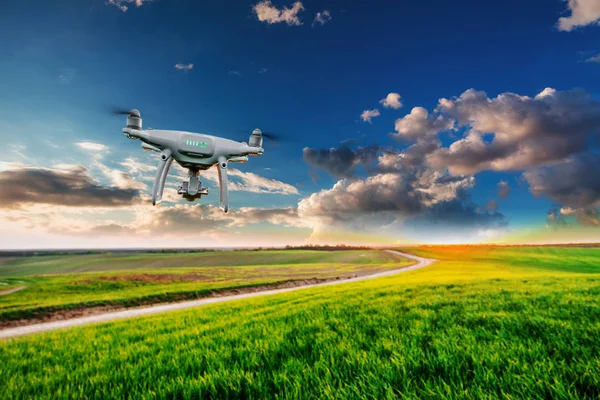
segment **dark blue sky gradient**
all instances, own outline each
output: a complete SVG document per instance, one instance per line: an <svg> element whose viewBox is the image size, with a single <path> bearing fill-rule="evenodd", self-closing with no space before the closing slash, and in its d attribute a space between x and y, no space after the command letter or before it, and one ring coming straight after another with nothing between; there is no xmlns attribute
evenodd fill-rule
<svg viewBox="0 0 600 400"><path fill-rule="evenodd" d="M45 163L68 155L49 156L46 149L31 147L43 139L71 142L82 138L120 148L125 154L139 151L138 144L125 140L120 132L123 120L105 114L112 105L141 109L145 126L189 130L244 139L254 127L280 132L292 140L280 145L268 147L264 157L255 159L242 169L298 185L302 196L329 187L336 181L320 171L317 183L310 181L308 167L302 160L302 147L329 148L348 138L361 137L361 144L395 145L388 135L394 129L394 120L410 112L412 107L422 106L432 111L439 98L457 96L470 87L487 92L490 98L507 91L533 96L549 86L564 91L578 86L600 98L600 65L582 62L586 56L600 52L600 27L587 27L570 32L558 32L555 22L565 13L566 3L558 0L496 1L304 1L303 26L259 23L252 13L253 1L205 1L159 0L124 12L99 0L43 1L4 0L0 6L0 104L1 138L9 143L22 143L31 148L32 162ZM550 202L531 197L526 186L517 186L520 170L513 173L482 172L477 175L477 186L471 194L479 205L496 196L496 184L503 178L514 188L510 198L500 201L500 209L516 226L543 222ZM359 121L361 110L379 107L378 101L391 91L401 93L405 107L399 110L382 109L372 125ZM294 205L297 197L233 196L234 205ZM313 15L324 9L331 10L332 20L323 26L310 27ZM175 70L175 63L194 63L192 71ZM67 74L71 83L62 85L58 76ZM292 2L274 1L278 7Z"/></svg>

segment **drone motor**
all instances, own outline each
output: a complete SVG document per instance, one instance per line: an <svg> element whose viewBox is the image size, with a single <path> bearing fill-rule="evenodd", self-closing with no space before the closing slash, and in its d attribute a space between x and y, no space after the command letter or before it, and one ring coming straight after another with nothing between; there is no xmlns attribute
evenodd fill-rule
<svg viewBox="0 0 600 400"><path fill-rule="evenodd" d="M142 128L142 121L140 113L137 109L134 109L130 111L128 115L126 124L127 128L139 130L143 129Z"/></svg>
<svg viewBox="0 0 600 400"><path fill-rule="evenodd" d="M262 147L262 143L263 139L261 130L259 129L254 129L250 136L249 141L249 146L254 147Z"/></svg>

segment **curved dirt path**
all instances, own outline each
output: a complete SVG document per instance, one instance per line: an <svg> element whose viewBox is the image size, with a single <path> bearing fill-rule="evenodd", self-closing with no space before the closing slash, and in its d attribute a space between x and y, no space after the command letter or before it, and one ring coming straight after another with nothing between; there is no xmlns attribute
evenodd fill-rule
<svg viewBox="0 0 600 400"><path fill-rule="evenodd" d="M0 339L67 328L95 323L107 322L111 321L191 308L212 304L289 292L310 288L348 283L379 278L398 274L422 268L434 263L436 260L419 257L414 255L393 250L384 250L387 252L418 261L417 263L401 269L387 271L370 275L360 277L309 285L280 289L269 290L258 292L188 301L169 304L164 304L142 308L136 308L96 315L65 320L42 323L13 328L5 329L0 331Z"/></svg>
<svg viewBox="0 0 600 400"><path fill-rule="evenodd" d="M9 289L2 291L0 291L0 296L6 295L22 290L26 288L28 286L21 286L17 287Z"/></svg>

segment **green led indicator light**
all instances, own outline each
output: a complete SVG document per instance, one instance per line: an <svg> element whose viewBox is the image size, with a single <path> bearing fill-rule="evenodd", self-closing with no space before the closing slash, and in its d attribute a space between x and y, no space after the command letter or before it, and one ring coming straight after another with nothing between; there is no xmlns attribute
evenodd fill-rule
<svg viewBox="0 0 600 400"><path fill-rule="evenodd" d="M188 145L203 148L207 148L207 142L200 142L187 140L186 143L186 145Z"/></svg>

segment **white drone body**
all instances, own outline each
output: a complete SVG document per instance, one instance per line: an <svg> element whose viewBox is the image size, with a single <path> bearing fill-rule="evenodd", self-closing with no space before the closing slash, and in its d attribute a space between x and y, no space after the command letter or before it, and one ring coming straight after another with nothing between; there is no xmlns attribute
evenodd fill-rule
<svg viewBox="0 0 600 400"><path fill-rule="evenodd" d="M217 165L219 178L220 194L219 206L225 213L229 210L227 162L247 162L249 155L256 156L261 155L264 151L262 147L263 135L259 129L255 129L250 136L248 143L202 134L183 131L166 130L142 129L142 121L139 111L134 109L128 113L127 126L123 130L124 135L132 139L141 140L143 149L161 153L152 193L152 204L157 206L161 201L166 179L171 165L174 160L180 165L188 170L189 180L182 182L178 189L178 193L188 200L193 201L208 193L208 189L204 188L199 180L200 170L206 170Z"/></svg>

